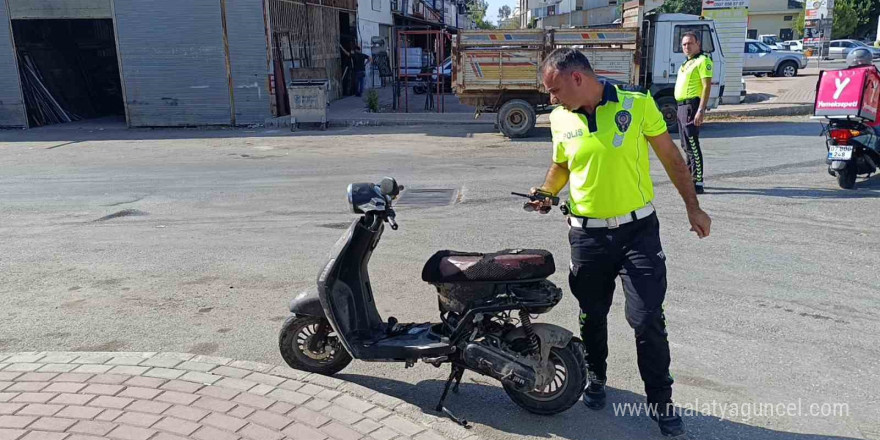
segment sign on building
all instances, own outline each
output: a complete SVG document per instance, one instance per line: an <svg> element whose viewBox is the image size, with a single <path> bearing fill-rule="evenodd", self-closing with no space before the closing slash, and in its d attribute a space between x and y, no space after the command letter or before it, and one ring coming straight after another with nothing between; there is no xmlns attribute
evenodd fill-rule
<svg viewBox="0 0 880 440"><path fill-rule="evenodd" d="M742 86L741 82L744 56L744 49L748 18L749 0L703 0L703 7L702 16L715 22L716 29L721 43L726 63L724 91L720 101L725 104L732 103L739 103Z"/></svg>
<svg viewBox="0 0 880 440"><path fill-rule="evenodd" d="M833 18L834 0L807 0L805 3L805 15L803 44L805 48L812 48L818 51L820 55L827 54L831 37Z"/></svg>

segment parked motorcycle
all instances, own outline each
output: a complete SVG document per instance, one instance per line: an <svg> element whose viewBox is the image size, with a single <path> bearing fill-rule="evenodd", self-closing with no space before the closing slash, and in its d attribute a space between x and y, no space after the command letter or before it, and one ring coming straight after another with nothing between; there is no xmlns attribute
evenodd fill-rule
<svg viewBox="0 0 880 440"><path fill-rule="evenodd" d="M360 215L336 243L318 276L316 288L298 295L290 304L291 316L284 322L279 337L280 351L285 361L293 368L329 376L342 370L354 359L378 362L403 362L408 369L420 360L436 367L449 363L451 370L436 409L466 427L468 422L453 415L444 405L449 389L457 392L465 369L500 380L505 393L518 405L535 414L555 414L568 409L578 401L585 386L586 372L582 342L569 331L556 325L532 322L532 316L549 312L562 299L562 290L546 279L556 271L552 254L544 250L513 249L487 254L444 250L436 253L424 265L422 279L436 287L439 299L440 322L404 324L393 317L383 320L378 313L367 265L388 223L393 231L398 229L393 203L403 189L393 178L385 178L379 184L358 183L348 186L348 198L352 211Z"/></svg>
<svg viewBox="0 0 880 440"><path fill-rule="evenodd" d="M865 124L859 120L847 118L848 119L831 119L823 132L826 138L828 173L837 178L840 187L846 189L854 188L857 176L865 174L869 175L875 172L880 162L880 152L875 149L878 141L878 134L874 127Z"/></svg>

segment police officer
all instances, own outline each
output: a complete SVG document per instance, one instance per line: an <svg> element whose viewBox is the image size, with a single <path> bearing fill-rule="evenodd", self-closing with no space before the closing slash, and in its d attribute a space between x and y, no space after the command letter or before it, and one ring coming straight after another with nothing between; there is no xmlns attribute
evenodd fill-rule
<svg viewBox="0 0 880 440"><path fill-rule="evenodd" d="M621 278L625 293L627 321L635 331L639 367L652 417L664 435L676 436L684 433L683 422L672 408L672 378L669 373L670 357L662 305L666 290L666 265L659 235L659 223L652 204L654 193L650 174L648 143L652 146L685 203L692 230L701 238L709 236L711 220L699 207L692 180L679 151L667 132L665 122L652 97L646 92L599 82L584 54L572 49L557 49L550 54L542 66L544 84L554 104L561 104L550 115L553 144L553 160L542 187L531 189L557 194L569 183L571 265L569 283L582 312L580 321L590 378L583 401L591 410L605 407L605 393L607 346L607 319L617 276ZM549 202L529 202L536 211L547 213Z"/></svg>
<svg viewBox="0 0 880 440"><path fill-rule="evenodd" d="M688 32L682 36L682 48L688 59L680 68L677 77L674 92L674 96L678 103L677 114L681 147L686 153L688 166L690 170L697 193L701 195L704 191L703 184L703 159L699 139L699 127L702 125L711 90L711 82L713 74L713 63L709 56L702 52L701 44L696 33Z"/></svg>

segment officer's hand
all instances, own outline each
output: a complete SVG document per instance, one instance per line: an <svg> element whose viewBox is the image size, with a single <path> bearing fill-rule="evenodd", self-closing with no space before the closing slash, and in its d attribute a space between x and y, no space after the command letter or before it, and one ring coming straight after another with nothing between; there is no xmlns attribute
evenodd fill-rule
<svg viewBox="0 0 880 440"><path fill-rule="evenodd" d="M691 230L697 233L698 237L702 239L710 235L711 219L701 208L694 208L688 209L688 218L691 225Z"/></svg>
<svg viewBox="0 0 880 440"><path fill-rule="evenodd" d="M700 109L697 112L694 119L694 125L697 126L701 126L703 122L704 118L704 111Z"/></svg>
<svg viewBox="0 0 880 440"><path fill-rule="evenodd" d="M552 205L550 199L546 199L542 201L537 200L535 201L528 201L524 203L523 208L528 211L536 211L542 214L546 214L550 212ZM529 194L532 195L537 194L538 188L534 188L534 187L530 189Z"/></svg>

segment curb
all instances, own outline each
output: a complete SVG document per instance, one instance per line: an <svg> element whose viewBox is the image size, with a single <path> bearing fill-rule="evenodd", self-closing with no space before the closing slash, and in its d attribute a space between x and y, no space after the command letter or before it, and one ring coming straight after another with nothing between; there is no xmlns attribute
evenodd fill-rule
<svg viewBox="0 0 880 440"><path fill-rule="evenodd" d="M362 419L381 431L391 427L393 434L387 438L423 440L481 440L477 435L446 418L424 413L419 407L351 382L285 367L228 358L169 352L0 352L0 376L25 375L39 376L39 380L49 381L46 376L64 374L93 377L87 381L94 383L121 383L125 379L142 377L175 382L177 386L228 388L256 399L273 397L293 408L309 406L311 402L328 406L348 408L347 413L358 412ZM332 425L339 423L332 414L326 414ZM361 432L365 439L369 433Z"/></svg>
<svg viewBox="0 0 880 440"><path fill-rule="evenodd" d="M433 118L424 117L416 118L410 118L402 117L393 119L365 118L331 118L327 120L328 127L369 127L392 126L414 126L433 125L438 126L461 125L494 125L494 117L480 119L476 119L469 117L468 119L450 120L443 117L439 114ZM290 128L290 117L282 117L268 119L261 125L266 128ZM312 126L306 125L306 129Z"/></svg>
<svg viewBox="0 0 880 440"><path fill-rule="evenodd" d="M785 116L789 116L812 115L814 106L811 102L807 104L798 104L775 107L746 109L742 110L713 110L706 115L708 120L717 119L745 117L762 117Z"/></svg>
<svg viewBox="0 0 880 440"><path fill-rule="evenodd" d="M494 121L476 120L472 119L468 120L459 120L453 121L441 119L412 119L390 120L368 119L338 119L328 121L329 126L334 127L349 127L368 126L372 127L385 126L410 126L433 125L437 126L460 125L493 125Z"/></svg>

